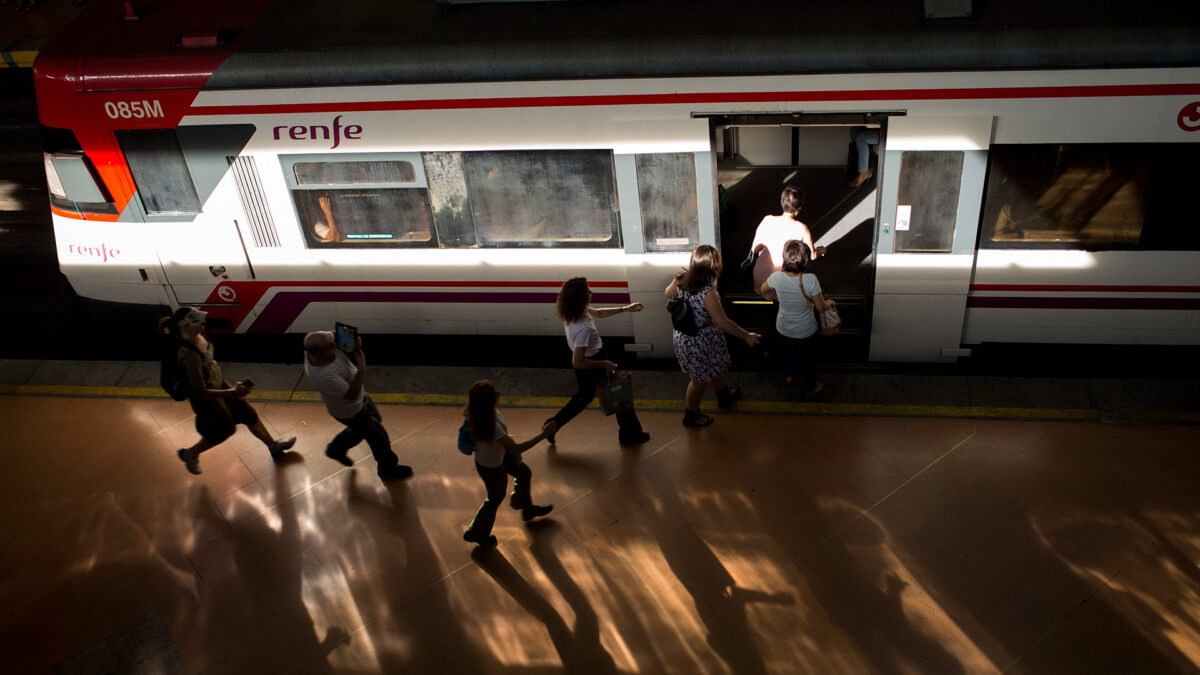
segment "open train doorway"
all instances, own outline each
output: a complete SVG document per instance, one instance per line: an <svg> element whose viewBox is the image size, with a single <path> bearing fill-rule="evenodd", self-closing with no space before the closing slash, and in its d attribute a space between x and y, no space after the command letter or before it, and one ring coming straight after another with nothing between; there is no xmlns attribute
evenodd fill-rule
<svg viewBox="0 0 1200 675"><path fill-rule="evenodd" d="M848 365L865 363L868 359L879 181L887 115L872 113L834 114L775 114L712 116L711 120L714 148L718 158L719 238L725 267L719 284L728 314L746 329L766 334L774 324L776 306L758 296L751 274L739 270L750 249L763 216L781 214L780 193L787 184L795 185L805 192L806 202L798 217L809 227L815 247L825 246L826 255L812 262L807 270L817 275L826 296L835 298L844 322L842 331L827 343L826 363ZM860 170L858 148L867 150Z"/></svg>

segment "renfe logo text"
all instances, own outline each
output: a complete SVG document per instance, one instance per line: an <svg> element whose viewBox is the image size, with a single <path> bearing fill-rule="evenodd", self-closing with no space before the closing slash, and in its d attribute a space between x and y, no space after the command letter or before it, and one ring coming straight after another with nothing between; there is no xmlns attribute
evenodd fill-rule
<svg viewBox="0 0 1200 675"><path fill-rule="evenodd" d="M274 127L274 140L281 140L281 135L285 129L288 137L293 140L334 140L330 149L336 149L343 138L354 140L359 140L363 130L361 126L354 124L342 126L340 121L343 116L339 115L333 119L332 128L324 125L295 125L291 126L283 125Z"/></svg>
<svg viewBox="0 0 1200 675"><path fill-rule="evenodd" d="M100 247L80 245L72 244L68 246L68 252L75 255L87 257L98 258L104 262L117 257L121 254L118 249L108 248L105 243L101 243Z"/></svg>

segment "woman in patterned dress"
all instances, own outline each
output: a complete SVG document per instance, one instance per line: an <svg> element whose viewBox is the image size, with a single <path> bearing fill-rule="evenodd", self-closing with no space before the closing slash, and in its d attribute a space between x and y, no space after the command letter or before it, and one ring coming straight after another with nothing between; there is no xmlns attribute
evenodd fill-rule
<svg viewBox="0 0 1200 675"><path fill-rule="evenodd" d="M678 273L664 292L668 298L679 297L689 304L698 330L695 335L687 335L677 330L673 331L673 345L681 368L690 378L686 393L683 425L689 427L704 427L714 422L711 417L700 412L700 405L706 385L711 384L715 391L720 409L729 409L740 396L739 388L726 386L722 378L730 366L730 357L723 333L728 333L746 341L753 348L762 336L745 330L725 316L716 286L722 265L720 253L711 245L701 245L693 251L688 268Z"/></svg>

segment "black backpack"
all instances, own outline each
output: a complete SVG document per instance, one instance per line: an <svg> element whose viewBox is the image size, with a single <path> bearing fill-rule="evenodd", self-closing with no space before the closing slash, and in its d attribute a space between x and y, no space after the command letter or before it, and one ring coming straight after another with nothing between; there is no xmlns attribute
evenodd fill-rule
<svg viewBox="0 0 1200 675"><path fill-rule="evenodd" d="M186 340L172 340L168 348L164 350L160 371L160 384L164 391L174 400L183 401L189 398L191 391L191 386L187 375L177 357L177 352L180 347L187 348L199 353L199 349Z"/></svg>
<svg viewBox="0 0 1200 675"><path fill-rule="evenodd" d="M667 303L666 307L671 316L671 319L674 329L687 336L695 336L698 332L694 314L689 303L679 295L678 295Z"/></svg>

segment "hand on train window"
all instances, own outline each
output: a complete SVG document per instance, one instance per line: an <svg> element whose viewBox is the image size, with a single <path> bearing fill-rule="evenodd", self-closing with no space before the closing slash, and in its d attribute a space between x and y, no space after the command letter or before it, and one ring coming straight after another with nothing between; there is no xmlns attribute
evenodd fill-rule
<svg viewBox="0 0 1200 675"><path fill-rule="evenodd" d="M325 222L319 221L313 224L313 233L318 240L324 242L334 242L341 241L343 238L335 222L332 210L331 200L327 194L322 194L317 198L318 205L325 217Z"/></svg>

